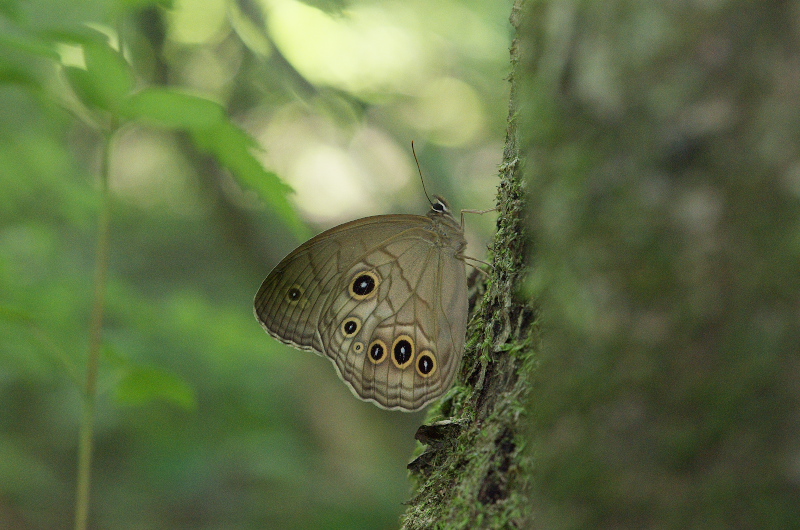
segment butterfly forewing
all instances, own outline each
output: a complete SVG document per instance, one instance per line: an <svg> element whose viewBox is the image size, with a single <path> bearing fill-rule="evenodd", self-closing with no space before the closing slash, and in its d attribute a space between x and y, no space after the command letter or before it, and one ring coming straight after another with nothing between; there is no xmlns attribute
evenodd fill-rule
<svg viewBox="0 0 800 530"><path fill-rule="evenodd" d="M404 215L390 226L375 230L375 224L381 224L381 215L350 222L333 228L316 236L293 251L276 266L262 284L255 298L255 312L258 319L271 335L281 341L299 348L323 354L317 327L323 309L332 289L336 287L335 281L350 264L388 236L394 235L414 226L418 226L418 219L425 219L420 216Z"/></svg>

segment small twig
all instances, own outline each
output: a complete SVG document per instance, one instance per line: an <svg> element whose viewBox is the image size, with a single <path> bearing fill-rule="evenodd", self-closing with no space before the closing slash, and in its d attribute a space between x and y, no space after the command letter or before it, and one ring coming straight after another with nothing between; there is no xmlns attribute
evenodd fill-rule
<svg viewBox="0 0 800 530"><path fill-rule="evenodd" d="M88 523L90 496L91 472L98 372L102 341L102 333L109 257L110 225L109 173L112 133L107 133L104 139L100 176L101 205L98 220L98 243L95 261L94 294L89 333L89 342L85 385L83 395L83 412L80 427L76 495L75 530L86 530Z"/></svg>

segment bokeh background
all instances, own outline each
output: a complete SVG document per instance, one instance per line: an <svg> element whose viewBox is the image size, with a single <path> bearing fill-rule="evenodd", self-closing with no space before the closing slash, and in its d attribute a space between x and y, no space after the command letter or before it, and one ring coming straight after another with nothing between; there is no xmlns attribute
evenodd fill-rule
<svg viewBox="0 0 800 530"><path fill-rule="evenodd" d="M447 196L454 208L492 208L507 115L511 2L486 0L307 2L293 0L59 1L8 0L0 5L0 528L68 528L72 526L78 429L92 299L100 196L98 178L109 114L85 108L64 70L86 66L77 35L102 36L129 61L136 88L167 87L220 104L232 121L258 141L252 152L266 172L274 173L296 191L288 198L303 222L297 226L183 131L131 118L116 131L111 144L111 252L93 467L91 521L98 528L394 528L410 489L405 467L415 451L414 433L424 415L384 411L354 399L325 359L285 347L266 335L252 316L252 298L268 271L305 236L357 217L382 213L425 213L427 206L409 145L414 139L429 192ZM491 234L493 215L468 217L469 254L482 259Z"/></svg>

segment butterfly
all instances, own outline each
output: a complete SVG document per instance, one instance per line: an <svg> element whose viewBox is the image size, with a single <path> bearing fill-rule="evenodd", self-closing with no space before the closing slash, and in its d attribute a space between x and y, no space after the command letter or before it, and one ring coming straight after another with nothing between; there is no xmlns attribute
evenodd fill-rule
<svg viewBox="0 0 800 530"><path fill-rule="evenodd" d="M358 397L387 409L416 411L442 395L451 387L462 357L468 316L468 298L464 251L466 246L462 224L453 217L448 202L436 195L426 216L395 214L374 216L356 220L334 227L312 238L285 257L267 276L255 297L255 315L266 331L280 342L330 358L340 377Z"/></svg>

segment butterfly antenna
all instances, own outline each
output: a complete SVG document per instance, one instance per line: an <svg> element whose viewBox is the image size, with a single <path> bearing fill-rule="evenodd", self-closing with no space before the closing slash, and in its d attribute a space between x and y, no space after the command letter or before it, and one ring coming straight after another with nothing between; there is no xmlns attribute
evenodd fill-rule
<svg viewBox="0 0 800 530"><path fill-rule="evenodd" d="M430 197L427 193L425 186L424 180L419 161L416 154L414 145L414 141L412 139L411 143L412 153L414 157L418 170L422 184L423 190L430 205L433 206L433 202L431 201Z"/></svg>

